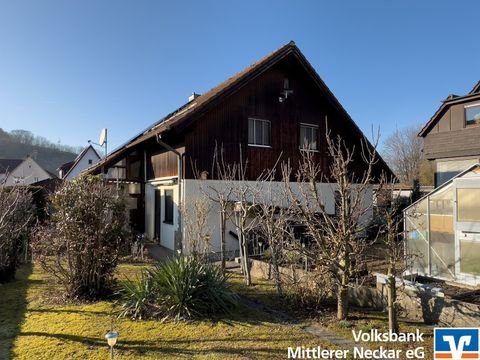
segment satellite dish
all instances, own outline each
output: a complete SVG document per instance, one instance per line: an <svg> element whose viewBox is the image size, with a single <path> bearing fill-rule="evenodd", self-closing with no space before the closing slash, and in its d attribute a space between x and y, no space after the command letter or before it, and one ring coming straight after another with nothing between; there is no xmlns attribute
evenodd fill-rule
<svg viewBox="0 0 480 360"><path fill-rule="evenodd" d="M99 139L99 145L102 146L107 142L107 128L103 128L101 131Z"/></svg>

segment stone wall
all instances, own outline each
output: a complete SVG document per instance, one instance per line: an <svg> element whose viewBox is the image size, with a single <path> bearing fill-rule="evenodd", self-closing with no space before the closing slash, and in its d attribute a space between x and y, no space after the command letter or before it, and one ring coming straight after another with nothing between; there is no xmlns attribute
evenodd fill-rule
<svg viewBox="0 0 480 360"><path fill-rule="evenodd" d="M441 289L424 284L414 283L410 281L397 279L397 298L401 311L400 317L411 320L422 321L426 324L457 327L480 327L480 305L463 302L446 297ZM386 275L377 274L377 288L362 286L353 287L349 289L349 301L354 306L382 310L386 310L387 299ZM307 283L315 281L313 274L294 267L289 268L279 267L281 278L286 284L299 283ZM251 259L251 274L253 278L273 279L273 271L270 264L256 259Z"/></svg>
<svg viewBox="0 0 480 360"><path fill-rule="evenodd" d="M456 327L465 327L480 326L480 305L455 300L445 296L441 288L431 286L427 284L414 283L406 280L401 281L397 279L397 285L399 289L397 292L402 317L412 320L422 321L426 324ZM386 283L386 276L382 274L377 274L377 290L382 298L386 299L387 290Z"/></svg>

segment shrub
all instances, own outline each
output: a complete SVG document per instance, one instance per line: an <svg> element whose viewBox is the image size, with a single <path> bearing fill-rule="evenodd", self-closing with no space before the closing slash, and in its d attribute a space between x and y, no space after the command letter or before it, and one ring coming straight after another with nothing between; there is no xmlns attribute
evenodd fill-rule
<svg viewBox="0 0 480 360"><path fill-rule="evenodd" d="M113 273L117 264L119 247L129 237L127 214L124 201L117 194L114 187L105 184L100 177L84 176L63 184L52 196L52 216L38 231L33 244L34 253L44 269L54 275L64 287L66 297L71 299L88 300L97 299L109 293L112 285Z"/></svg>
<svg viewBox="0 0 480 360"><path fill-rule="evenodd" d="M34 209L32 203L32 197L26 188L20 187L2 187L0 184L0 283L13 280L15 276L15 272L20 260L20 256L26 247L27 241L34 219Z"/></svg>
<svg viewBox="0 0 480 360"><path fill-rule="evenodd" d="M226 313L236 305L236 297L227 282L227 276L223 274L222 269L192 257L177 257L144 272L141 277L136 283L128 281L123 284L121 289L123 310L119 316L130 316L137 319L145 318L145 315L154 316L162 315L165 319L183 320L201 317L209 314Z"/></svg>

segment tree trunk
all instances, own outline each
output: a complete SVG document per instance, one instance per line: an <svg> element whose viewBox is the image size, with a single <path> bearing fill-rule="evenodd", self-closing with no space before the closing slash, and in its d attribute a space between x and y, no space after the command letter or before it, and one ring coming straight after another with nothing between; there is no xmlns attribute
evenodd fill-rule
<svg viewBox="0 0 480 360"><path fill-rule="evenodd" d="M226 253L225 255L226 249L226 242L225 238L226 236L225 231L226 225L225 212L223 208L220 213L221 233L221 268L223 273L225 273L226 263Z"/></svg>
<svg viewBox="0 0 480 360"><path fill-rule="evenodd" d="M272 262L273 269L274 273L274 278L276 286L277 294L281 296L283 295L281 280L280 275L278 262L277 255L277 250L275 245L271 244Z"/></svg>
<svg viewBox="0 0 480 360"><path fill-rule="evenodd" d="M346 320L348 316L348 287L342 284L341 284L338 290L337 297L337 319L340 320Z"/></svg>
<svg viewBox="0 0 480 360"><path fill-rule="evenodd" d="M248 286L252 285L251 284L251 279L250 268L248 250L248 246L247 246L245 237L242 232L243 255L245 283Z"/></svg>
<svg viewBox="0 0 480 360"><path fill-rule="evenodd" d="M348 298L348 287L350 279L350 254L348 244L347 244L344 251L343 256L342 262L344 266L341 276L341 282L338 290L337 299L337 320L346 320L348 316L349 305Z"/></svg>
<svg viewBox="0 0 480 360"><path fill-rule="evenodd" d="M390 273L387 280L387 290L388 288L387 301L388 314L389 324L389 330L397 334L399 330L396 307L396 281L395 276Z"/></svg>

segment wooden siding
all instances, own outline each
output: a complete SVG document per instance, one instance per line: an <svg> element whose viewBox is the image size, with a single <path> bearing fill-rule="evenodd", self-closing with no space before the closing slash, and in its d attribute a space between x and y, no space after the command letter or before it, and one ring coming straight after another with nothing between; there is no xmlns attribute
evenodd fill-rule
<svg viewBox="0 0 480 360"><path fill-rule="evenodd" d="M445 158L475 155L480 155L480 127L470 127L464 129L453 131L434 133L429 133L424 139L424 152L427 159Z"/></svg>
<svg viewBox="0 0 480 360"><path fill-rule="evenodd" d="M126 180L138 182L143 180L143 153L137 150L129 154L126 158Z"/></svg>
<svg viewBox="0 0 480 360"><path fill-rule="evenodd" d="M469 127L465 127L465 106L479 103L478 99L473 101L457 104L455 104L446 109L435 126L432 129L424 138L424 152L427 159L445 158L478 155L480 154L480 127L473 126Z"/></svg>
<svg viewBox="0 0 480 360"><path fill-rule="evenodd" d="M147 159L147 177L149 180L158 178L169 177L173 177L178 175L178 156L173 152L162 149L154 151L148 154ZM175 149L181 153L185 152L184 151L184 147ZM158 144L157 148L161 146Z"/></svg>
<svg viewBox="0 0 480 360"><path fill-rule="evenodd" d="M307 72L292 58L287 57L270 69L221 102L212 110L208 112L195 121L185 134L186 159L186 178L192 179L194 175L190 163L194 162L198 171L209 171L209 178L216 178L212 173L212 159L216 143L224 148L226 163L239 162L241 145L244 162L248 160L247 179L254 180L266 169L272 168L282 153L282 160L289 160L294 167L300 159L300 123L314 124L318 126L319 143L315 158L321 165L323 174L328 176L330 160L327 154L326 131L325 121L328 117L328 126L333 137L339 133L348 145L357 149L356 163L361 164L358 132L339 110L326 100L326 95L321 92ZM248 117L270 120L271 124L271 148L248 146ZM279 102L279 97L282 90L285 77L289 79L289 86L294 92L283 102ZM357 165L357 170L363 168Z"/></svg>

